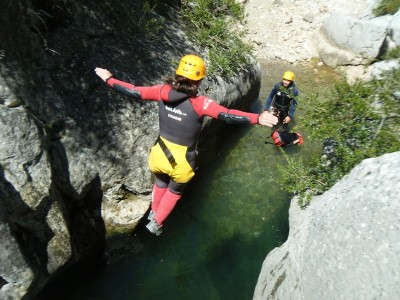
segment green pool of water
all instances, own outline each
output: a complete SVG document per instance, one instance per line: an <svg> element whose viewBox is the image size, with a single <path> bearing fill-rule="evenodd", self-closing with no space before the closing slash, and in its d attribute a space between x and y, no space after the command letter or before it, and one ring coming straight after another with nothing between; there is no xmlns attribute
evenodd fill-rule
<svg viewBox="0 0 400 300"><path fill-rule="evenodd" d="M288 216L289 198L275 181L279 175L275 166L282 158L280 150L269 144L265 144L265 136L271 131L261 127L237 128L226 135L223 146L213 162L202 167L173 212L165 223L163 235L157 237L150 234L144 227L145 223L141 224L137 232L120 243L135 243L140 246L130 253L125 252L120 258L114 249L108 266L74 284L74 288L62 293L62 299L90 300L97 299L251 299L262 263L268 252L285 241L288 233ZM293 155L299 155L299 149L293 149Z"/></svg>
<svg viewBox="0 0 400 300"><path fill-rule="evenodd" d="M296 146L283 150L265 142L272 129L259 126L242 126L232 125L221 138L216 153L211 154L185 192L174 211L165 222L163 235L156 237L147 231L144 222L132 236L121 238L109 253L108 264L94 273L76 271L72 278L63 282L63 287L52 292L57 295L57 299L92 300L172 299L176 300L185 299L241 299L252 299L253 294L262 263L269 251L280 245L288 238L288 212L290 197L280 186L278 166L286 163L283 151L291 157L301 159L306 162L319 149L307 141L307 132L302 132L305 142L304 146ZM266 98L272 86L289 67L281 64L264 64L260 100L255 101L258 107L263 106ZM313 68L293 70L298 74L303 74L303 84L309 87L315 83L306 78L313 78ZM304 113L299 108L298 115Z"/></svg>

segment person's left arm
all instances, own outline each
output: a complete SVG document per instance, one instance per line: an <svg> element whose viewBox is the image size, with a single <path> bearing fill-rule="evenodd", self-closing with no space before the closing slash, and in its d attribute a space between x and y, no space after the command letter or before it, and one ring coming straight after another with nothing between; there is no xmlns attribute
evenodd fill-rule
<svg viewBox="0 0 400 300"><path fill-rule="evenodd" d="M271 127L277 123L277 118L270 113L266 111L261 114L250 113L234 109L229 109L206 97L201 96L192 102L197 113L201 116L207 116L224 121L231 124L258 124Z"/></svg>
<svg viewBox="0 0 400 300"><path fill-rule="evenodd" d="M267 111L269 110L272 103L274 97L275 97L277 90L278 85L276 83L271 91L266 101L266 102L264 110Z"/></svg>

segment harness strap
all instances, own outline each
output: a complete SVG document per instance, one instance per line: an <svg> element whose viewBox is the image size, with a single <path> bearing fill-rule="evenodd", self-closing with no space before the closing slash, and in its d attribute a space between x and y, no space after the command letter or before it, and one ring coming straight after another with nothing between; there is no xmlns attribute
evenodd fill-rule
<svg viewBox="0 0 400 300"><path fill-rule="evenodd" d="M168 160L171 165L175 163L175 159L172 154L163 141L159 136L156 141L156 143L158 143L163 151Z"/></svg>
<svg viewBox="0 0 400 300"><path fill-rule="evenodd" d="M291 103L290 103L287 105L282 105L276 102L275 101L274 106L280 109L286 109L290 107L291 105Z"/></svg>

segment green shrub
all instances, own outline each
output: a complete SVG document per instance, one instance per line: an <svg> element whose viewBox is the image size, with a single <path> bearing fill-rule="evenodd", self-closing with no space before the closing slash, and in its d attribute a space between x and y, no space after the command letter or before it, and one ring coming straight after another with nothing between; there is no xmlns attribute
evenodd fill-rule
<svg viewBox="0 0 400 300"><path fill-rule="evenodd" d="M383 60L398 59L400 58L400 46L396 46L398 47L392 49L386 53L385 54L383 57Z"/></svg>
<svg viewBox="0 0 400 300"><path fill-rule="evenodd" d="M373 9L373 12L375 16L392 15L396 13L400 7L400 0L381 0L377 6Z"/></svg>
<svg viewBox="0 0 400 300"><path fill-rule="evenodd" d="M237 25L244 22L244 9L242 5L237 3L233 0L220 0L216 1L210 0L200 0L196 1L182 1L181 13L185 22L188 26L188 32L193 42L209 51L210 65L208 68L208 74L218 73L224 75L232 75L249 63L249 55L251 52L251 46L243 42L242 38L244 34L244 30L239 30ZM238 29L233 32L232 28Z"/></svg>
<svg viewBox="0 0 400 300"><path fill-rule="evenodd" d="M160 33L163 29L164 23L164 19L157 15L153 13L157 5L152 5L147 1L143 1L143 4L137 24L138 29L145 35L146 39L155 40L160 40Z"/></svg>
<svg viewBox="0 0 400 300"><path fill-rule="evenodd" d="M326 97L320 97L316 93L304 99L308 114L300 120L310 133L309 139L321 142L328 140L333 141L334 149L333 158L325 155L314 156L309 167L305 167L303 163L286 156L287 165L280 167L282 178L281 185L290 192L299 195L299 203L303 208L308 204L312 196L320 194L327 190L344 176L349 173L352 168L366 158L375 157L388 153L400 150L400 69L387 74L383 80L374 80L368 83L358 82L353 85L343 82L336 84Z"/></svg>

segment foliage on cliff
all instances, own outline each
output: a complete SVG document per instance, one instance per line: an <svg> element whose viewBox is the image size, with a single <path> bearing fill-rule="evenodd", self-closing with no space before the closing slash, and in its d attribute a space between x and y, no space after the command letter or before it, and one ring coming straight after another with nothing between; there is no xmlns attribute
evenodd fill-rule
<svg viewBox="0 0 400 300"><path fill-rule="evenodd" d="M251 46L243 41L242 38L245 32L241 29L240 24L244 23L245 18L243 5L238 3L233 0L220 0L216 1L210 0L199 0L195 1L182 1L181 13L185 22L189 28L188 33L194 43L199 44L202 48L207 49L210 60L210 65L207 71L211 74L216 72L221 74L232 75L249 63L249 54L251 50Z"/></svg>
<svg viewBox="0 0 400 300"><path fill-rule="evenodd" d="M336 84L328 94L323 97L316 92L304 100L308 113L301 121L310 133L309 138L324 143L324 154L313 157L311 167L305 167L301 161L296 161L287 156L288 164L280 168L283 175L282 183L290 192L299 195L299 204L304 207L308 204L312 196L321 194L332 186L352 169L356 165L366 158L377 157L385 153L400 151L400 69L386 74L383 79L369 82L357 82L353 86L344 81Z"/></svg>
<svg viewBox="0 0 400 300"><path fill-rule="evenodd" d="M374 15L377 16L381 16L389 14L395 14L398 10L400 7L400 1L398 0L381 0L373 10Z"/></svg>

